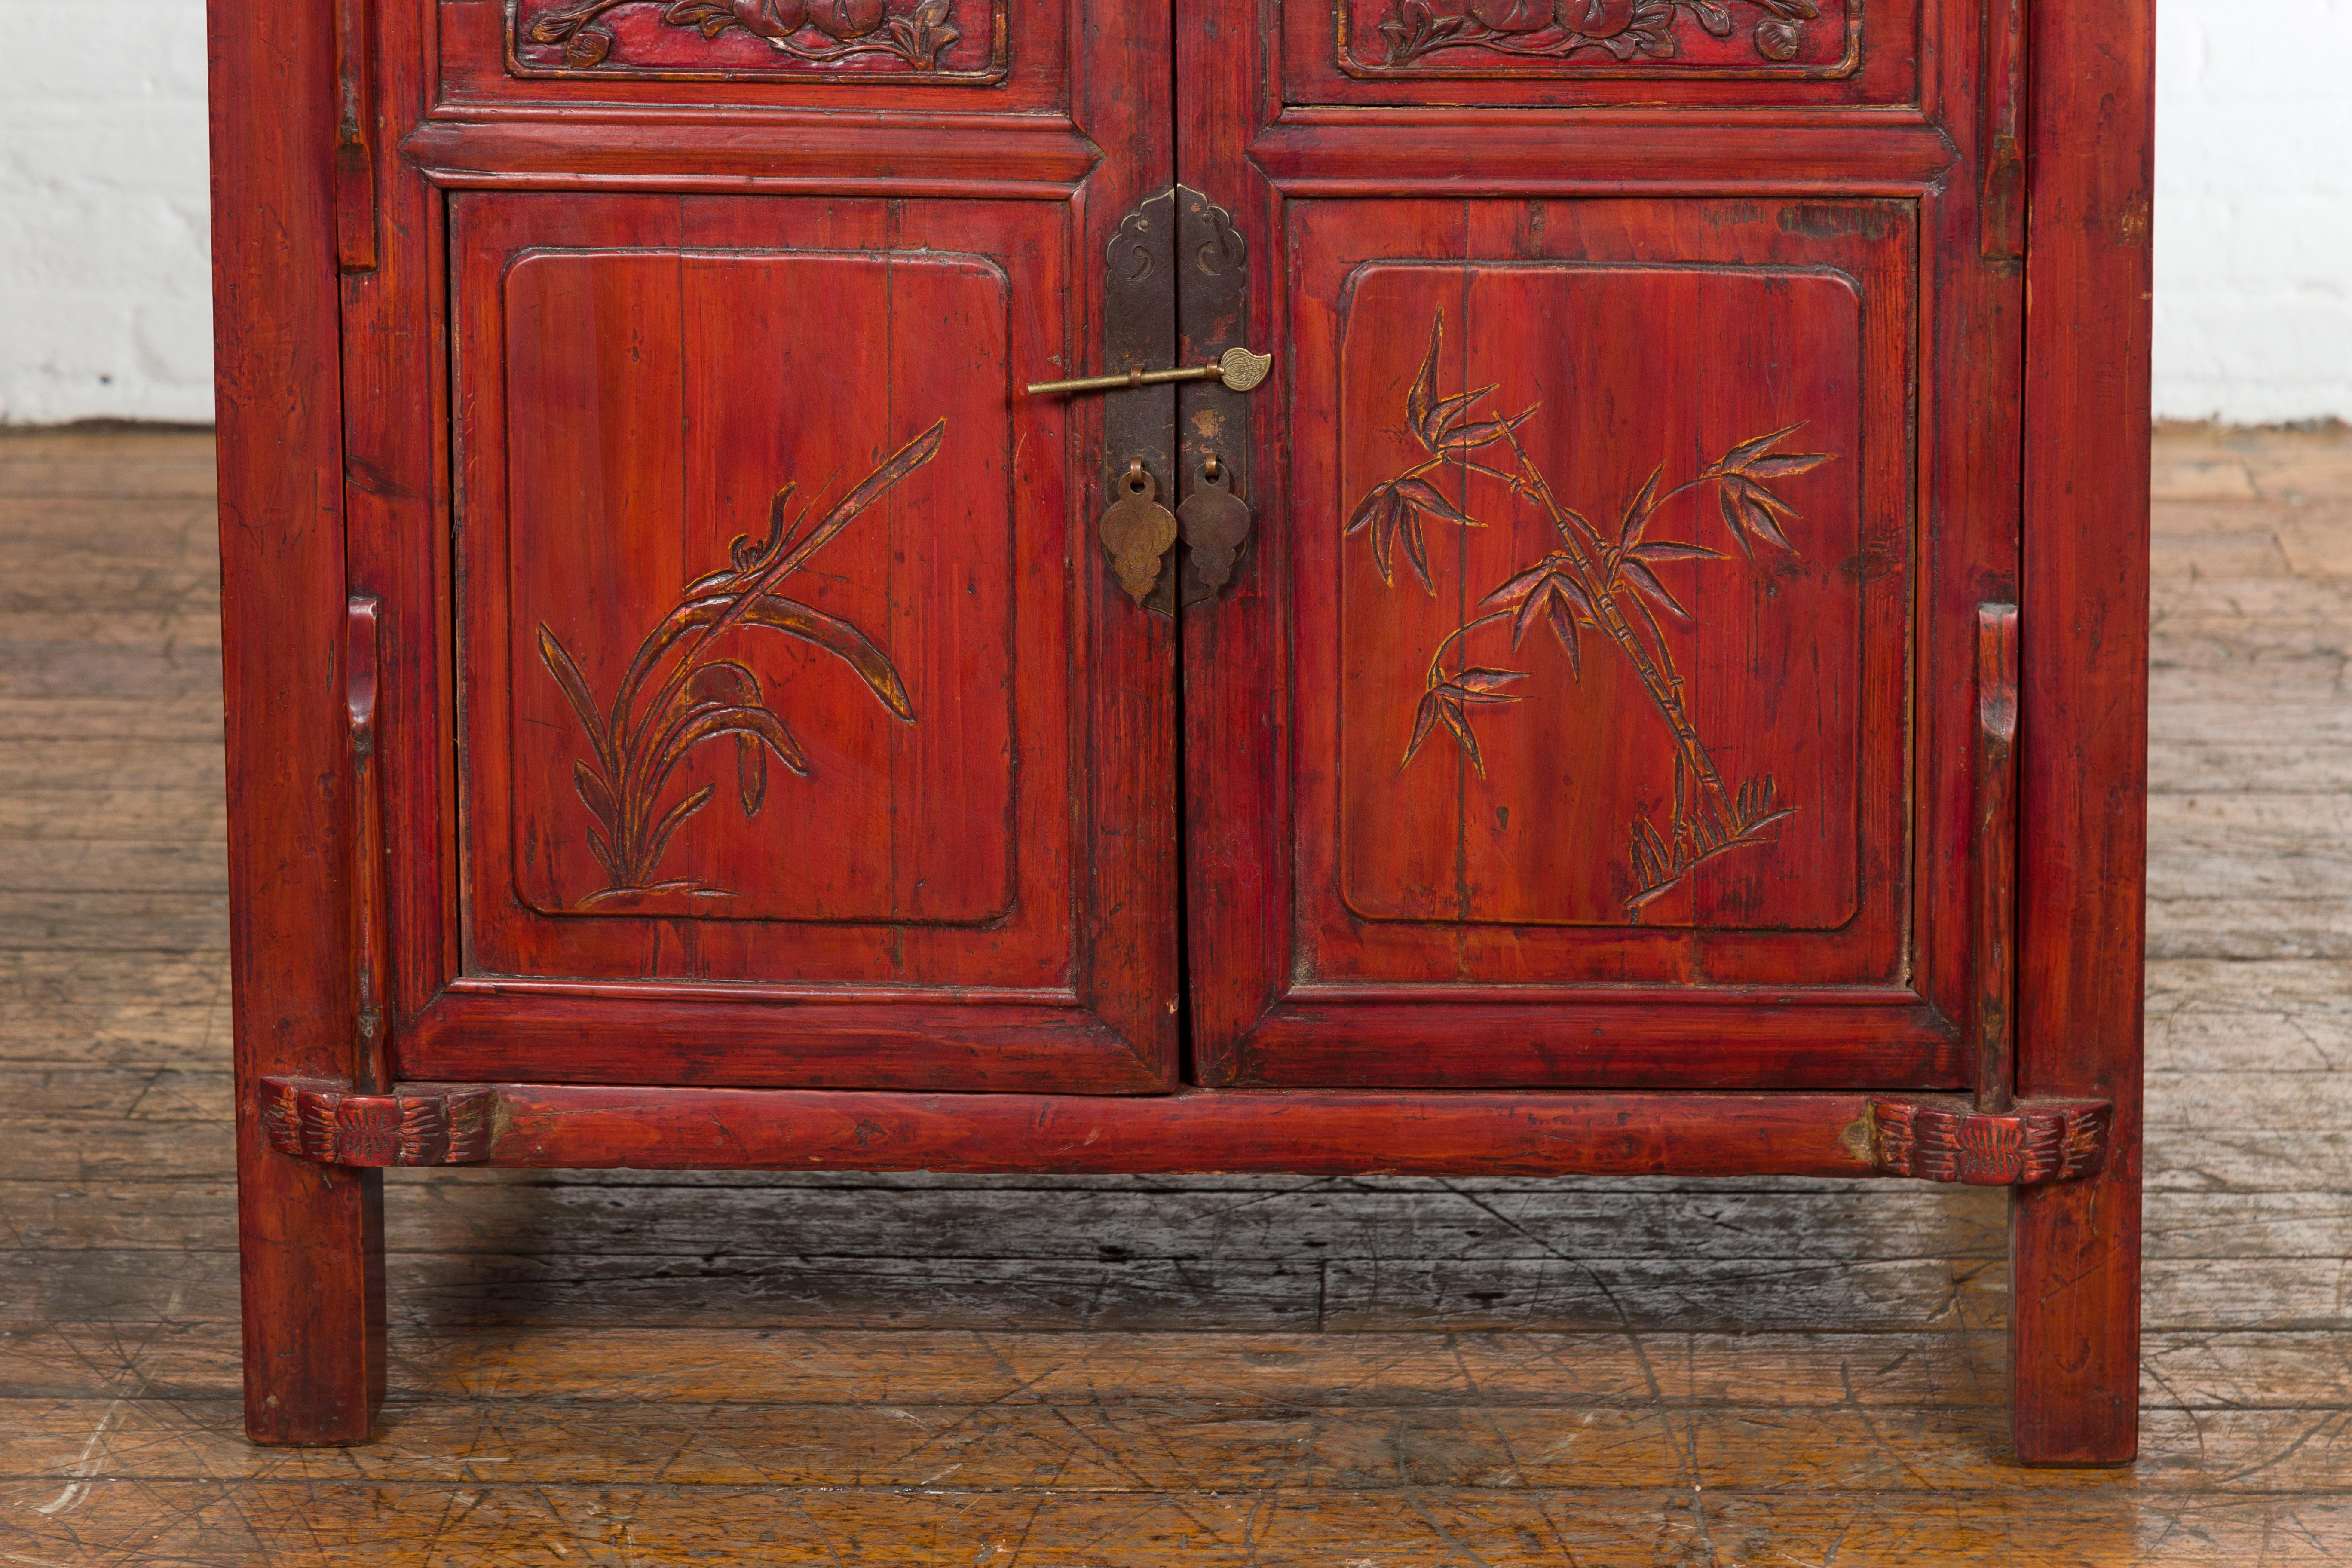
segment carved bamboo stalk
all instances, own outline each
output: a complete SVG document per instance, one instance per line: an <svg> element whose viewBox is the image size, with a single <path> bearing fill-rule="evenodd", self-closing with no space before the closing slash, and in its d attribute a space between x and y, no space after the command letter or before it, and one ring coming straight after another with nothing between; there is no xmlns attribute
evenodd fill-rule
<svg viewBox="0 0 2352 1568"><path fill-rule="evenodd" d="M1679 680L1669 678L1652 657L1619 605L1611 584L1598 574L1540 471L1537 469L1507 421L1503 429L1519 468L1521 484L1542 504L1591 597L1605 633L1625 652L1673 734L1680 752L1706 792L1727 834L1738 827L1731 798L1704 743L1689 720L1682 700Z"/></svg>

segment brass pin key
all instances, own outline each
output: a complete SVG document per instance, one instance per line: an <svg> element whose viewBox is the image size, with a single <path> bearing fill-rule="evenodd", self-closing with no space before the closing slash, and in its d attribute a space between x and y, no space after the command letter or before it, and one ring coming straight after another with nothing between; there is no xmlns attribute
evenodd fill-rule
<svg viewBox="0 0 2352 1568"><path fill-rule="evenodd" d="M1240 346L1226 351L1219 359L1201 366L1147 371L1139 368L1117 374L1031 384L1024 389L1031 395L1059 394L1118 390L1159 384L1196 380L1218 380L1231 391L1247 393L1264 382L1272 363L1272 354L1258 354Z"/></svg>

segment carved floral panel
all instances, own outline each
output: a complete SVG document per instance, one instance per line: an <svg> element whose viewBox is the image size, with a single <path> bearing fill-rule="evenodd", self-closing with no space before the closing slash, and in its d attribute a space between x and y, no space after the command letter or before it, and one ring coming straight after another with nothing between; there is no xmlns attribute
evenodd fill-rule
<svg viewBox="0 0 2352 1568"><path fill-rule="evenodd" d="M514 75L762 79L783 78L814 81L979 84L998 81L1006 74L1006 0L507 0L508 68Z"/></svg>
<svg viewBox="0 0 2352 1568"><path fill-rule="evenodd" d="M507 621L513 884L520 904L546 915L971 924L1002 916L1012 894L1013 799L1004 275L978 258L709 251L530 254L506 273Z"/></svg>
<svg viewBox="0 0 2352 1568"><path fill-rule="evenodd" d="M1860 296L1845 276L1733 268L1381 264L1354 278L1342 343L1339 795L1343 896L1358 920L1803 930L1836 930L1858 907L1861 765Z"/></svg>
<svg viewBox="0 0 2352 1568"><path fill-rule="evenodd" d="M1356 77L1522 78L1622 76L1822 78L1850 75L1861 63L1862 0L1334 0L1339 66Z"/></svg>

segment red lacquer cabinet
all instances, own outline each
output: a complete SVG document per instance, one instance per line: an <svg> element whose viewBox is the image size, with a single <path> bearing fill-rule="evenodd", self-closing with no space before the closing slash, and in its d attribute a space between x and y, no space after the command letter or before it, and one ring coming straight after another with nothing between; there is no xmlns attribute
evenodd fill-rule
<svg viewBox="0 0 2352 1568"><path fill-rule="evenodd" d="M213 14L222 455L249 1430L265 1443L360 1441L383 1387L378 1166L436 1163L1123 1172L1874 1173L2011 1186L2017 1451L2048 1464L2128 1459L2136 1416L2149 12L1993 0L252 0Z"/></svg>

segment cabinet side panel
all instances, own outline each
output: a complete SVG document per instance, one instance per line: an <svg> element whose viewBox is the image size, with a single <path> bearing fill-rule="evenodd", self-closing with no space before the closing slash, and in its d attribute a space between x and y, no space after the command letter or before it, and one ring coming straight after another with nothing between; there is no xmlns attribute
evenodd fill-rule
<svg viewBox="0 0 2352 1568"><path fill-rule="evenodd" d="M339 1079L350 1073L341 865L345 781L335 651L344 607L333 210L327 142L334 119L327 7L252 0L211 7L214 236L230 877L236 1068L241 1091L268 1073ZM260 1443L345 1442L363 1439L381 1384L382 1342L367 1257L373 1243L374 1178L287 1159L269 1151L250 1091L238 1093L238 1147L247 1431Z"/></svg>
<svg viewBox="0 0 2352 1568"><path fill-rule="evenodd" d="M2114 1151L2099 1178L2021 1196L2013 1221L2012 1368L2018 1454L2029 1463L2116 1463L2136 1453L2146 790L2152 6L2135 5L2090 12L2054 5L2033 8L2034 126L2028 265L2023 577L2018 1093L2023 1096L2095 1096L2115 1103Z"/></svg>

